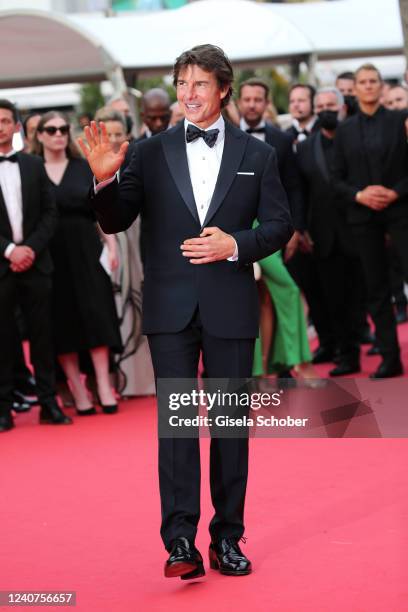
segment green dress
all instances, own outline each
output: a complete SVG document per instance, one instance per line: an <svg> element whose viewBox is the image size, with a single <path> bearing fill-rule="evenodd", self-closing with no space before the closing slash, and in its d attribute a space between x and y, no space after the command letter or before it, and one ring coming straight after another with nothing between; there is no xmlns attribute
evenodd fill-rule
<svg viewBox="0 0 408 612"><path fill-rule="evenodd" d="M268 360L268 372L263 372L261 341L259 337L256 341L254 357L253 372L254 376L277 372L282 369L290 368L298 364L311 361L311 355L307 333L306 318L299 288L292 278L283 262L281 251L258 262L262 270L262 278L268 288L275 310L275 329Z"/></svg>

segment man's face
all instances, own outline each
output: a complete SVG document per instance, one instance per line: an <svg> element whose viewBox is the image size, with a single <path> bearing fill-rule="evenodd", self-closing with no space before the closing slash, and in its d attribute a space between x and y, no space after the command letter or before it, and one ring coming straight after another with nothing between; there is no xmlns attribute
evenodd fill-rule
<svg viewBox="0 0 408 612"><path fill-rule="evenodd" d="M338 103L337 96L332 92L323 92L316 95L314 105L315 114L328 110L331 111L336 111L339 115L339 119L344 118L345 114L345 108Z"/></svg>
<svg viewBox="0 0 408 612"><path fill-rule="evenodd" d="M126 132L123 124L119 121L106 121L105 124L109 141L112 145L115 152L118 152L122 143L123 143L127 140L126 136Z"/></svg>
<svg viewBox="0 0 408 612"><path fill-rule="evenodd" d="M360 103L367 104L374 104L379 102L381 96L383 84L376 71L372 70L361 70L356 74L355 91L356 95Z"/></svg>
<svg viewBox="0 0 408 612"><path fill-rule="evenodd" d="M144 110L141 114L142 119L145 124L153 135L157 134L166 130L168 127L170 121L171 113L169 107L160 100L155 101L153 100L146 104L145 105Z"/></svg>
<svg viewBox="0 0 408 612"><path fill-rule="evenodd" d="M355 85L354 80L351 79L339 78L336 81L336 86L343 95L344 96L351 95L355 95Z"/></svg>
<svg viewBox="0 0 408 612"><path fill-rule="evenodd" d="M290 94L289 101L289 111L292 117L300 121L305 121L309 119L313 116L312 106L310 93L307 88L300 87L296 87Z"/></svg>
<svg viewBox="0 0 408 612"><path fill-rule="evenodd" d="M389 90L385 97L384 106L391 110L404 110L408 108L408 92L405 88L401 87L396 87Z"/></svg>
<svg viewBox="0 0 408 612"><path fill-rule="evenodd" d="M19 125L14 121L12 111L8 109L0 108L0 147L5 151L12 147L13 136L16 131L18 133Z"/></svg>
<svg viewBox="0 0 408 612"><path fill-rule="evenodd" d="M221 111L221 103L223 99L227 95L228 89L221 90L213 73L202 70L198 65L189 65L179 73L176 87L177 91L177 99L184 114L188 121L193 123L202 129L206 129L218 119Z"/></svg>
<svg viewBox="0 0 408 612"><path fill-rule="evenodd" d="M254 127L259 124L267 107L267 101L265 89L261 86L246 85L242 87L238 103L238 107L241 115L249 126Z"/></svg>
<svg viewBox="0 0 408 612"><path fill-rule="evenodd" d="M30 117L26 123L26 134L27 132L26 139L29 144L33 142L36 129L41 118L41 114Z"/></svg>

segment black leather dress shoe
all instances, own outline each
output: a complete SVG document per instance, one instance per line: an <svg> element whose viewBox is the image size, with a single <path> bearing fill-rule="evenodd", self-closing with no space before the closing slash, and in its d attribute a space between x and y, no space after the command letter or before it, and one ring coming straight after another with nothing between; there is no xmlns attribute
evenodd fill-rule
<svg viewBox="0 0 408 612"><path fill-rule="evenodd" d="M57 425L62 424L72 424L72 419L63 413L63 412L59 407L56 401L50 401L41 405L40 414L40 424L53 424Z"/></svg>
<svg viewBox="0 0 408 612"><path fill-rule="evenodd" d="M4 432L10 430L14 427L14 422L12 417L10 413L6 414L0 415L0 432Z"/></svg>
<svg viewBox="0 0 408 612"><path fill-rule="evenodd" d="M313 353L312 364L319 364L333 361L334 355L334 351L331 347L319 346Z"/></svg>
<svg viewBox="0 0 408 612"><path fill-rule="evenodd" d="M361 368L359 362L347 361L341 361L336 367L329 371L329 375L332 377L345 376L356 373L360 372Z"/></svg>
<svg viewBox="0 0 408 612"><path fill-rule="evenodd" d="M252 566L250 561L241 551L236 539L230 538L223 538L215 543L211 543L209 549L209 559L211 569L219 570L222 574L234 576L247 575L252 572Z"/></svg>
<svg viewBox="0 0 408 612"><path fill-rule="evenodd" d="M178 537L172 544L170 555L164 567L164 573L166 577L180 577L183 579L188 579L197 578L205 575L202 556L201 555L193 543L185 537Z"/></svg>
<svg viewBox="0 0 408 612"><path fill-rule="evenodd" d="M376 371L370 374L370 379L378 379L395 377L399 376L403 374L403 368L402 364L400 360L396 360L389 362L385 359L379 366Z"/></svg>

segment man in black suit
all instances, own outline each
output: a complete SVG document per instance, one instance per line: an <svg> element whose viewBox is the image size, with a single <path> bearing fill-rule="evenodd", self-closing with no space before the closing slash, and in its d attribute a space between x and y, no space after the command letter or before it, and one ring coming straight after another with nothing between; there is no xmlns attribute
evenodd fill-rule
<svg viewBox="0 0 408 612"><path fill-rule="evenodd" d="M305 231L303 241L299 244L302 248L294 250L288 258L285 252L285 263L288 270L303 293L309 308L309 313L317 333L320 344L313 354L313 363L317 364L333 360L334 354L334 332L330 324L329 307L318 274L314 255L311 249L310 240L308 240L308 232ZM291 137L295 152L299 143L306 140L312 133L318 129L318 121L314 112L313 101L316 89L312 86L307 84L295 83L289 90L289 111L292 117L292 126L285 131Z"/></svg>
<svg viewBox="0 0 408 612"><path fill-rule="evenodd" d="M31 351L31 359L34 367L40 410L40 423L65 424L73 422L60 409L55 399L54 356L50 327L50 301L52 262L47 247L55 227L57 212L44 167L41 159L24 153L14 153L12 146L13 135L19 129L16 107L7 100L0 100L0 250L2 254L0 264L0 432L13 428L13 421L10 410L13 404L14 370L17 343L15 314L17 305L21 306L28 328Z"/></svg>
<svg viewBox="0 0 408 612"><path fill-rule="evenodd" d="M238 109L241 115L240 127L249 134L274 147L276 152L280 177L288 198L295 233L286 248L286 255L289 259L302 239L306 224L306 213L296 158L293 149L291 136L267 122L263 118L269 99L269 87L263 80L255 77L242 82L239 87Z"/></svg>
<svg viewBox="0 0 408 612"><path fill-rule="evenodd" d="M334 138L338 124L346 115L346 108L343 95L337 88L323 88L318 91L315 97L314 106L319 122L319 129L297 146L297 155L308 201L308 227L313 243L313 249L322 287L327 299L334 335L334 339L339 356L339 364L329 372L331 376L349 375L360 371L358 331L365 317L362 295L362 271L351 230L347 223L345 211L346 205L333 189L332 178L334 159Z"/></svg>
<svg viewBox="0 0 408 612"><path fill-rule="evenodd" d="M394 314L392 306L384 235L389 234L394 245L400 256L404 276L408 280L408 179L407 175L408 159L408 149L405 125L405 112L387 110L381 106L382 80L379 71L372 64L365 64L356 73L355 89L359 104L359 112L340 125L336 132L335 145L335 186L340 196L347 204L347 218L352 227L362 264L367 288L370 313L375 323L377 343L383 359L377 370L371 374L372 379L402 375L402 368Z"/></svg>
<svg viewBox="0 0 408 612"><path fill-rule="evenodd" d="M118 185L112 177L124 159L126 144L117 156L111 151L102 124L100 135L95 124L87 132L88 146L80 143L97 180L106 182L98 187L93 204L104 232L118 232L129 226L140 212L145 240L144 332L148 335L156 378L196 379L201 350L207 377L243 379L251 375L255 338L258 334L258 298L252 263L282 248L293 232L286 197L279 179L274 150L224 121L220 112L232 93L233 74L231 64L221 49L212 45L201 45L181 54L174 65L174 79L179 103L187 120L165 132L141 142L136 146L129 166ZM165 567L165 576L197 577L204 574L202 559L194 544L200 512L200 463L198 439L159 438L159 470L162 511L161 536L170 555ZM210 525L211 542L209 551L211 567L229 575L243 575L251 572L251 564L237 545L244 532L243 516L247 476L248 438L213 438L211 442L210 461L211 492L215 513ZM256 217L260 226L251 229Z"/></svg>
<svg viewBox="0 0 408 612"><path fill-rule="evenodd" d="M294 83L289 90L289 112L292 118L292 126L286 131L290 135L295 146L307 138L317 127L317 119L314 113L313 101L316 90L312 85L299 83Z"/></svg>

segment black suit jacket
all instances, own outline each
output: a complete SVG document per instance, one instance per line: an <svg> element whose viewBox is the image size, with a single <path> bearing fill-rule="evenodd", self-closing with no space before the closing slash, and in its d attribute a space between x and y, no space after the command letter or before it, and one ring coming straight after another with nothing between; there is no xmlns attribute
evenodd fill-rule
<svg viewBox="0 0 408 612"><path fill-rule="evenodd" d="M183 256L180 247L185 239L198 236L202 230L198 215L187 163L184 125L181 123L170 130L141 142L136 146L130 164L117 185L116 180L93 198L92 202L102 229L109 234L122 231L129 227L140 212L145 246L144 260L144 297L143 312L144 334L179 332L187 326L198 306L204 328L213 336L228 338L250 338L258 336L258 295L254 279L252 263L282 248L292 234L292 225L286 197L279 179L274 150L226 122L224 150L219 175L204 226L216 226L235 237L239 252L239 262L221 261L209 264L193 265ZM255 229L251 229L256 218L260 225Z"/></svg>
<svg viewBox="0 0 408 612"><path fill-rule="evenodd" d="M334 248L339 249L348 256L355 256L352 233L346 219L346 210L341 197L336 192L333 186L333 179L329 172L322 142L321 131L316 131L310 137L298 145L297 150L298 160L308 204L308 229L314 242L314 252L320 257L326 257L331 254Z"/></svg>
<svg viewBox="0 0 408 612"><path fill-rule="evenodd" d="M57 211L55 201L44 166L43 160L39 157L20 152L17 155L21 178L23 215L23 240L22 244L31 247L36 255L33 267L37 269L44 274L50 274L53 268L51 258L47 246L54 232L57 220ZM0 188L0 252L3 256L0 259L0 277L4 275L9 268L10 262L3 254L9 244L13 241L10 223L2 192Z"/></svg>
<svg viewBox="0 0 408 612"><path fill-rule="evenodd" d="M379 213L354 201L356 193L371 184L369 169L362 141L362 135L360 125L360 114L358 113L340 124L336 132L335 145L336 154L335 187L344 202L348 203L347 212L348 221L353 224L366 223ZM380 110L383 115L383 131L382 135L383 149L382 167L383 167L382 185L398 192L399 198L383 212L388 218L400 218L408 215L408 148L406 131L405 127L406 113L401 111L390 111L384 108Z"/></svg>
<svg viewBox="0 0 408 612"><path fill-rule="evenodd" d="M306 212L298 166L296 157L294 153L292 139L290 135L267 123L265 129L265 142L274 147L276 151L279 171L281 180L288 197L293 223L294 229L303 232L306 228Z"/></svg>

